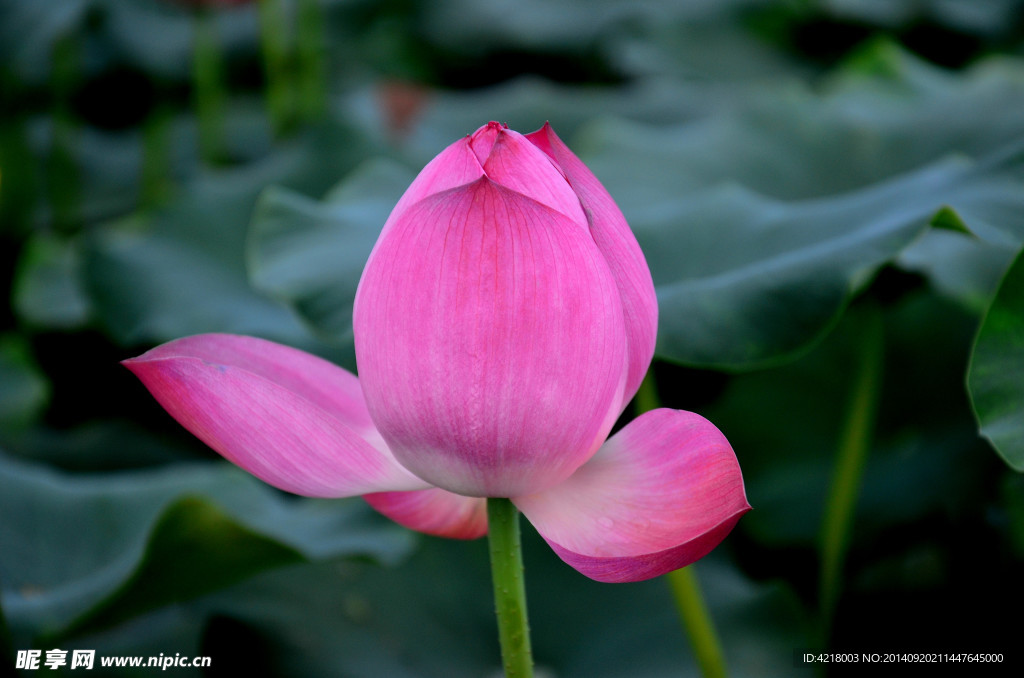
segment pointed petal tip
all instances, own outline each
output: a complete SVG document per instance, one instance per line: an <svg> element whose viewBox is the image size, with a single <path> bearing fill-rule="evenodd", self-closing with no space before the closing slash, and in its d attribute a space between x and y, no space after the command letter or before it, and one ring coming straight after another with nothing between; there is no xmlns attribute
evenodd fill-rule
<svg viewBox="0 0 1024 678"><path fill-rule="evenodd" d="M487 156L482 161L485 173L500 185L518 192L568 217L588 231L587 219L579 199L566 180L561 170L544 150L525 136L510 130L504 130L492 140Z"/></svg>
<svg viewBox="0 0 1024 678"><path fill-rule="evenodd" d="M163 408L190 432L231 462L279 489L306 496L327 497L355 496L371 491L417 489L427 485L399 465L387 451L374 446L375 432L355 376L326 361L296 349L255 338L230 335L199 335L168 342L124 363L135 374Z"/></svg>
<svg viewBox="0 0 1024 678"><path fill-rule="evenodd" d="M164 357L157 357L150 355L153 349L138 355L120 360L119 364L137 375L146 370L148 366L156 360L167 359Z"/></svg>
<svg viewBox="0 0 1024 678"><path fill-rule="evenodd" d="M550 137L558 138L549 122L545 122L543 126L533 132L524 135L530 142L543 152L557 164L551 144ZM560 172L565 170L559 166Z"/></svg>

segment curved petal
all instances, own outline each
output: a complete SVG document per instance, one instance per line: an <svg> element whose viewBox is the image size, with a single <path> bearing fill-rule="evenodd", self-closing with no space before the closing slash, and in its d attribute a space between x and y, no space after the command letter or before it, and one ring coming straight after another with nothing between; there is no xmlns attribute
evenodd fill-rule
<svg viewBox="0 0 1024 678"><path fill-rule="evenodd" d="M497 139L503 131L508 129L507 125L494 121L490 121L479 128L469 136L468 144L476 156L481 166L485 164Z"/></svg>
<svg viewBox="0 0 1024 678"><path fill-rule="evenodd" d="M564 215L487 179L422 200L401 216L370 257L356 295L354 311L355 346L361 381L371 415L395 456L404 466L434 485L466 496L513 496L535 492L566 479L597 450L620 411L626 360L624 318L613 278L588 234Z"/></svg>
<svg viewBox="0 0 1024 678"><path fill-rule="evenodd" d="M320 407L364 437L373 437L377 435L356 376L326 360L301 350L259 338L239 335L212 333L180 338L154 348L139 357L124 362L130 368L138 362L172 358L196 358L208 363L236 367L260 376L305 398Z"/></svg>
<svg viewBox="0 0 1024 678"><path fill-rule="evenodd" d="M654 353L656 339L658 310L655 291L650 271L640 247L621 212L608 192L590 170L558 137L549 124L525 137L548 155L562 171L581 203L589 221L593 240L606 259L622 298L629 348L629 369L623 406L633 397L644 377Z"/></svg>
<svg viewBox="0 0 1024 678"><path fill-rule="evenodd" d="M382 228L381 238L391 227L394 221L410 207L421 200L436 193L470 183L485 175L482 166L470 144L471 135L467 135L449 146L429 162L419 173L396 204Z"/></svg>
<svg viewBox="0 0 1024 678"><path fill-rule="evenodd" d="M512 130L502 129L498 134L483 165L483 169L489 178L505 187L523 194L567 216L582 227L586 227L587 220L579 199L565 178L548 156L522 135Z"/></svg>
<svg viewBox="0 0 1024 678"><path fill-rule="evenodd" d="M391 492L368 494L363 497L374 509L403 526L426 534L457 539L475 539L487 534L487 515L485 499L461 496L438 488L406 492Z"/></svg>
<svg viewBox="0 0 1024 678"><path fill-rule="evenodd" d="M512 499L562 559L591 579L607 582L641 581L683 567L701 558L721 542L748 509L740 468L730 445L718 429L698 414L661 408L641 415L610 439L592 459L565 482L542 493Z"/></svg>
<svg viewBox="0 0 1024 678"><path fill-rule="evenodd" d="M138 377L158 401L178 422L225 458L272 485L295 494L323 497L351 496L373 491L418 489L428 485L400 466L387 452L370 419L356 378L341 368L302 351L255 338L211 333L169 342L123 363Z"/></svg>

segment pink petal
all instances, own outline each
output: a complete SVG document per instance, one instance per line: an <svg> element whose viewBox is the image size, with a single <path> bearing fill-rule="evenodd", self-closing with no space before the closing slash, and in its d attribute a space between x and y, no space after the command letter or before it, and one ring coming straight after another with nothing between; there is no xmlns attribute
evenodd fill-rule
<svg viewBox="0 0 1024 678"><path fill-rule="evenodd" d="M395 220L411 206L417 202L433 194L470 183L480 178L484 174L481 163L470 146L471 136L467 135L449 146L426 165L412 182L393 209L382 229L382 235L388 231Z"/></svg>
<svg viewBox="0 0 1024 678"><path fill-rule="evenodd" d="M505 187L516 191L562 213L583 227L588 224L578 197L562 174L545 154L522 135L512 130L503 129L498 133L483 167L489 178Z"/></svg>
<svg viewBox="0 0 1024 678"><path fill-rule="evenodd" d="M588 168L558 137L548 123L541 129L525 136L548 155L561 170L579 199L588 218L595 243L605 257L622 297L629 350L629 370L623 407L633 397L644 377L654 353L657 329L658 308L651 273L641 250L623 215L608 192Z"/></svg>
<svg viewBox="0 0 1024 678"><path fill-rule="evenodd" d="M364 499L376 510L401 525L427 534L458 539L475 539L487 534L486 499L466 497L435 488L420 491L378 493L365 495Z"/></svg>
<svg viewBox="0 0 1024 678"><path fill-rule="evenodd" d="M749 507L738 462L726 438L709 422L695 413L660 408L640 416L611 438L585 466L563 483L544 492L513 500L558 555L567 563L592 579L607 582L641 581L683 567L703 557L722 541Z"/></svg>
<svg viewBox="0 0 1024 678"><path fill-rule="evenodd" d="M485 164L498 137L503 130L508 130L507 125L493 121L491 121L479 128L469 136L469 145L476 156L481 166Z"/></svg>
<svg viewBox="0 0 1024 678"><path fill-rule="evenodd" d="M225 458L272 485L295 494L324 497L351 496L379 490L419 489L428 485L401 467L389 454L370 420L357 379L340 367L301 351L256 338L209 333L166 343L124 363L140 379L157 400L176 420Z"/></svg>
<svg viewBox="0 0 1024 678"><path fill-rule="evenodd" d="M566 479L598 449L620 410L626 360L622 309L612 276L589 235L564 215L486 179L422 200L405 212L381 238L366 267L355 299L354 322L357 360L369 410L391 450L403 465L434 485L468 496L512 496L531 493Z"/></svg>

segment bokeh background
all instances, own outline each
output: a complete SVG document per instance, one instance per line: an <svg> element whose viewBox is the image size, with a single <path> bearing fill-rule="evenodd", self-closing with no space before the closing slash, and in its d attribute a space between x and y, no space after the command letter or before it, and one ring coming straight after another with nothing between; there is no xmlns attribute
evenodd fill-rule
<svg viewBox="0 0 1024 678"><path fill-rule="evenodd" d="M351 302L362 265L392 205L421 166L444 147L493 118L525 133L549 121L614 195L645 249L658 289L661 319L653 382L662 405L697 411L715 422L735 445L753 509L721 547L694 567L731 676L811 675L793 656L805 651L1002 653L1019 667L1024 537L1024 266L1016 258L1024 239L1024 2L1013 0L431 0L191 0L0 0L0 295L0 522L4 666L18 649L96 649L99 655L209 655L210 669L167 669L177 675L479 677L500 671L485 545L412 535L375 514L361 500L317 501L283 495L227 464L177 427L118 362L178 336L213 330L253 334L303 348L352 368ZM548 676L597 678L701 675L667 580L597 585L562 564L524 521L527 585L536 659Z"/></svg>

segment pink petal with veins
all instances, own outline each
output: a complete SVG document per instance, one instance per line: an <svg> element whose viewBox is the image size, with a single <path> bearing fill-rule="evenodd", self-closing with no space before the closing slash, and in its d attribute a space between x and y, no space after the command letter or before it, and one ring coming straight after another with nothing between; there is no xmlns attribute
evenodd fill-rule
<svg viewBox="0 0 1024 678"><path fill-rule="evenodd" d="M366 494L364 498L374 509L403 526L431 535L460 539L475 539L487 534L486 499L457 495L438 488L419 491Z"/></svg>
<svg viewBox="0 0 1024 678"><path fill-rule="evenodd" d="M279 489L307 496L328 497L352 496L374 491L417 489L429 486L400 466L385 448L370 419L356 377L333 364L299 350L256 338L219 334L193 336L166 343L124 363L177 421L225 458Z"/></svg>
<svg viewBox="0 0 1024 678"><path fill-rule="evenodd" d="M587 216L594 241L606 259L621 295L626 319L625 325L629 344L629 369L623 406L633 397L643 379L654 353L657 329L658 308L652 277L644 256L624 217L609 193L589 169L558 137L548 123L541 128L525 137L547 154L564 175L579 199Z"/></svg>
<svg viewBox="0 0 1024 678"><path fill-rule="evenodd" d="M421 201L402 214L379 241L366 267L355 299L354 326L360 378L372 418L399 462L434 485L468 496L513 496L535 492L566 479L598 449L619 414L627 359L623 311L615 283L602 256L585 230L561 213L485 178Z"/></svg>
<svg viewBox="0 0 1024 678"><path fill-rule="evenodd" d="M566 481L541 493L512 499L562 559L588 577L605 582L641 581L683 567L708 554L731 530L741 516L749 510L739 465L730 445L718 429L695 413L660 408L640 416L611 438L591 460Z"/></svg>
<svg viewBox="0 0 1024 678"><path fill-rule="evenodd" d="M565 215L585 229L587 221L579 199L563 175L543 152L522 135L512 130L502 129L497 135L483 164L483 168L487 176L498 184L527 196Z"/></svg>

